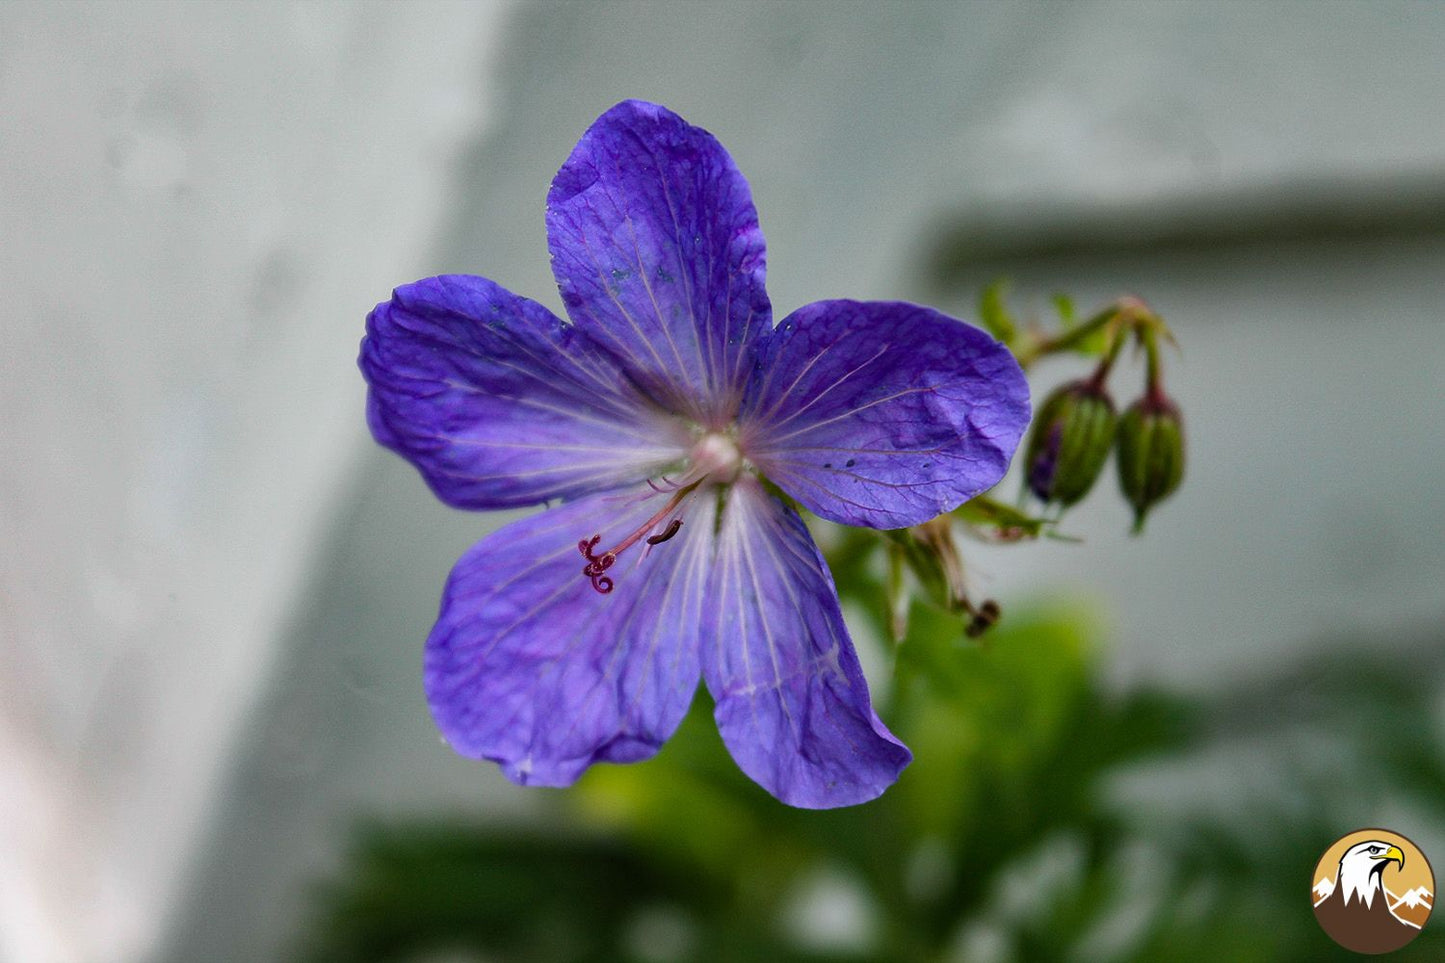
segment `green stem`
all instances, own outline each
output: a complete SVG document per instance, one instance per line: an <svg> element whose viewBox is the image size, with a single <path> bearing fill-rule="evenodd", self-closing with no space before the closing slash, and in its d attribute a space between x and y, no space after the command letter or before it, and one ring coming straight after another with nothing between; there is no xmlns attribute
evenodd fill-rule
<svg viewBox="0 0 1445 963"><path fill-rule="evenodd" d="M992 526L999 530L1001 537L1006 533L1016 531L1020 537L1036 538L1047 521L1033 516L1020 509L998 500L987 494L975 496L952 513L967 523Z"/></svg>
<svg viewBox="0 0 1445 963"><path fill-rule="evenodd" d="M1137 336L1145 349L1146 357L1146 391L1151 398L1156 398L1162 395L1162 372L1160 356L1155 328L1151 325L1140 325L1137 330Z"/></svg>
<svg viewBox="0 0 1445 963"><path fill-rule="evenodd" d="M1020 366L1026 370L1033 363L1043 356L1071 349L1113 321L1123 312L1133 307L1126 298L1111 304L1080 325L1056 336L1042 338L1028 344L1021 345L1015 353Z"/></svg>
<svg viewBox="0 0 1445 963"><path fill-rule="evenodd" d="M1126 339L1126 329L1120 326L1112 331L1110 341L1105 354L1091 378L1092 386L1096 389L1102 388L1117 357Z"/></svg>

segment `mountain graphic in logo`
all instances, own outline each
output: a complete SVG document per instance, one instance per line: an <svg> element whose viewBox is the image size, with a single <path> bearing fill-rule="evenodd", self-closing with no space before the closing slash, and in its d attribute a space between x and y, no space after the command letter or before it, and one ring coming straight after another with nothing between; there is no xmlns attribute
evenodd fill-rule
<svg viewBox="0 0 1445 963"><path fill-rule="evenodd" d="M1425 854L1406 838L1386 829L1365 829L1344 836L1327 849L1316 867L1311 900L1316 918L1327 934L1340 945L1355 952L1375 954L1397 950L1417 938L1433 907L1435 881Z"/></svg>
<svg viewBox="0 0 1445 963"><path fill-rule="evenodd" d="M1421 928L1429 916L1433 907L1433 893L1422 886L1408 890L1403 896L1396 896L1387 889L1386 893L1390 900L1390 911L1403 921Z"/></svg>

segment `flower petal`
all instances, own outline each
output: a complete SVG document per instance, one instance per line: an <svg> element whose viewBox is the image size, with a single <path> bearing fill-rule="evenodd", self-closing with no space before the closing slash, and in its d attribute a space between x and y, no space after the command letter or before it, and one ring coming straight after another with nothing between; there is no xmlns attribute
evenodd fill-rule
<svg viewBox="0 0 1445 963"><path fill-rule="evenodd" d="M865 802L883 793L912 758L908 750L886 729L872 709L866 684L844 622L831 576L800 517L765 492L760 483L746 475L734 485L723 514L709 596L715 616L703 625L702 674L716 702L716 719L723 739L742 771L784 803L805 808L828 808Z"/></svg>
<svg viewBox="0 0 1445 963"><path fill-rule="evenodd" d="M403 286L370 314L358 364L369 383L368 420L377 441L413 462L442 500L456 507L479 509L514 507L637 483L685 455L688 436L681 425L641 398L610 357L543 307L480 277L442 276Z"/></svg>
<svg viewBox="0 0 1445 963"><path fill-rule="evenodd" d="M427 643L423 679L434 718L446 739L462 755L493 760L517 784L568 785L595 761L631 762L650 757L674 731L692 701L699 675L697 636L713 539L713 500L694 498L677 537L649 549L645 542L623 553L607 574L616 582L610 595L598 594L584 575L578 540L601 534L600 546L614 545L665 504L666 495L643 491L595 496L560 506L507 526L473 546L454 567L443 596L440 615Z"/></svg>
<svg viewBox="0 0 1445 963"><path fill-rule="evenodd" d="M812 512L836 522L880 528L900 528L921 523L992 487L1003 476L1029 418L1028 386L1012 353L981 330L927 308L896 302L825 301L804 306L783 321L765 344L740 417L744 451L765 474Z"/></svg>
<svg viewBox="0 0 1445 963"><path fill-rule="evenodd" d="M666 407L687 413L706 427L721 429L730 421L745 383L755 340L771 326L771 313L764 285L765 247L748 186L729 155L713 136L658 105L628 100L605 112L586 132L556 176L548 196L547 227L554 272L570 317L594 340L613 351L632 377Z"/></svg>

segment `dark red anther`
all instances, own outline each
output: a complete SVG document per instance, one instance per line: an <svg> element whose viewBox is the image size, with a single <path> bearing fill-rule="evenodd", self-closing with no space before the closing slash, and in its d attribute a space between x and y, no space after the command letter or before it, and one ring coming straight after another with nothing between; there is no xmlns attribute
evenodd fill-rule
<svg viewBox="0 0 1445 963"><path fill-rule="evenodd" d="M683 523L680 518L676 518L671 521L666 529L660 534L648 537L645 541L650 545L657 545L667 541L675 536L681 527Z"/></svg>
<svg viewBox="0 0 1445 963"><path fill-rule="evenodd" d="M584 574L589 574L592 586L599 594L608 594L614 589L614 581L609 577L595 573L590 573L584 568Z"/></svg>

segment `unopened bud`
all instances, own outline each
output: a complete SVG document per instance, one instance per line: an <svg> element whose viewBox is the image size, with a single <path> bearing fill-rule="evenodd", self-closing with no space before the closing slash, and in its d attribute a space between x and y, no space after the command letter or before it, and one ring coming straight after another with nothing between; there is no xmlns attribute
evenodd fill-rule
<svg viewBox="0 0 1445 963"><path fill-rule="evenodd" d="M1135 510L1134 532L1142 531L1145 517L1149 510L1176 490L1182 480L1185 459L1182 420L1178 407L1160 391L1152 390L1132 404L1120 418L1117 437L1117 463L1122 491Z"/></svg>
<svg viewBox="0 0 1445 963"><path fill-rule="evenodd" d="M1045 400L1034 422L1026 450L1027 485L1035 496L1045 503L1056 502L1064 506L1073 505L1090 490L1107 459L1114 435L1116 419L1113 403L1102 385L1090 379L1071 382L1060 387Z"/></svg>

